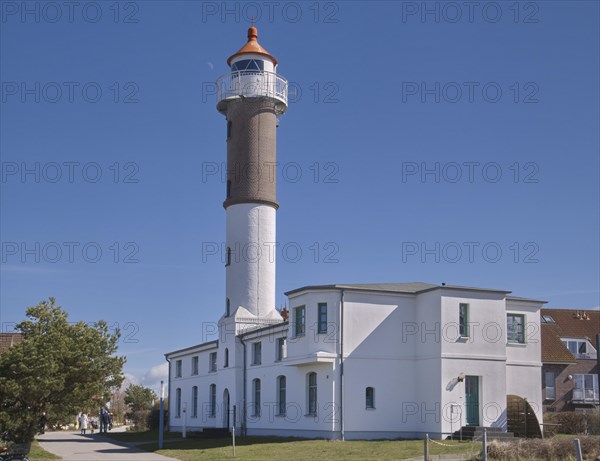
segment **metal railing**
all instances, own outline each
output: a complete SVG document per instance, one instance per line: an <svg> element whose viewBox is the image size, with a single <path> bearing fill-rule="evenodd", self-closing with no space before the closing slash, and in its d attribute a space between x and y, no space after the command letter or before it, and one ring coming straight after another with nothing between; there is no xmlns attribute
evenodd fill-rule
<svg viewBox="0 0 600 461"><path fill-rule="evenodd" d="M217 88L217 103L230 98L241 97L271 97L279 100L287 106L288 102L288 83L286 79L275 73L266 71L250 70L236 71L227 73L218 78L216 82Z"/></svg>

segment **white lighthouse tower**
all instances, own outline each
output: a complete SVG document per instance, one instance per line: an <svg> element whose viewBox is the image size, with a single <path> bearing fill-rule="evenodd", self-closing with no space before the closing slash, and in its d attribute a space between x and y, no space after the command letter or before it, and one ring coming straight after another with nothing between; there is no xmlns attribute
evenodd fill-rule
<svg viewBox="0 0 600 461"><path fill-rule="evenodd" d="M221 324L228 324L228 333L238 333L242 327L281 322L282 318L275 307L276 253L276 211L279 205L276 199L276 139L277 117L287 110L287 81L276 73L278 61L257 42L257 28L253 26L248 29L248 42L227 60L231 70L218 79L217 108L227 119L227 175L226 198L223 204L226 210L226 290L225 311Z"/></svg>

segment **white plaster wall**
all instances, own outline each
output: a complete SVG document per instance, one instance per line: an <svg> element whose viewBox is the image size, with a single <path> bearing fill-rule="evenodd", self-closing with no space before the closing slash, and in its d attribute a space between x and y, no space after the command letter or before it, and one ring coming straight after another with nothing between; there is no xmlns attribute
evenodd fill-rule
<svg viewBox="0 0 600 461"><path fill-rule="evenodd" d="M325 352L334 353L338 352L339 322L340 292L335 290L325 291L318 291L305 293L295 296L289 297L289 327L287 343L288 359L303 357L318 352ZM301 337L295 337L295 313L294 309L300 306L305 306L305 314L306 318L305 331L305 335ZM327 333L323 334L318 334L318 303L327 303L327 316L328 324Z"/></svg>
<svg viewBox="0 0 600 461"><path fill-rule="evenodd" d="M259 204L247 203L232 205L227 208L227 216L226 235L227 247L232 249L231 264L226 269L226 296L230 299L231 315L240 305L260 319L274 315L278 316L275 307L275 291L276 263L275 259L276 227L276 210L271 206Z"/></svg>
<svg viewBox="0 0 600 461"><path fill-rule="evenodd" d="M171 382L169 388L169 425L171 430L178 431L182 430L184 418L183 410L184 406L183 403L187 403L186 425L188 431L199 430L203 427L217 427L217 418L210 417L208 414L209 388L210 384L217 383L217 373L213 373L209 372L209 353L219 350L215 347L210 349L201 351L194 351L176 356L171 359ZM198 417L192 417L192 386L198 386ZM182 410L181 417L176 417L176 388L181 388L182 394ZM192 375L191 361L194 356L199 356L199 375ZM175 364L177 360L182 360L182 378L175 378ZM217 389L217 402L219 405L219 395Z"/></svg>
<svg viewBox="0 0 600 461"><path fill-rule="evenodd" d="M457 357L466 356L477 357L482 359L489 358L500 358L504 360L506 356L505 343L506 316L504 296L500 294L479 292L461 292L447 290L442 296L441 325L442 353L446 356L453 356ZM458 333L459 317L459 306L462 302L469 305L468 311L469 333L468 338L460 338Z"/></svg>
<svg viewBox="0 0 600 461"><path fill-rule="evenodd" d="M491 358L487 360L474 360L467 357L461 359L455 358L448 358L442 359L442 377L441 384L442 388L441 411L442 432L449 433L457 430L466 423L465 390L465 382L457 382L456 378L462 373L466 376L479 376L480 380L479 387L479 400L480 406L479 417L481 426L492 427L500 427L506 431L506 376L505 361L501 358ZM455 412L451 413L451 405L455 405Z"/></svg>

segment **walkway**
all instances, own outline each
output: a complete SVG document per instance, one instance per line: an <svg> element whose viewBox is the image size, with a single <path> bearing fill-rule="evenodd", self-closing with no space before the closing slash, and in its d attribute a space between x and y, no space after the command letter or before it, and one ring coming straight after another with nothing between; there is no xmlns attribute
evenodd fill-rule
<svg viewBox="0 0 600 461"><path fill-rule="evenodd" d="M142 451L135 448L130 444L113 441L97 433L85 435L80 435L79 432L47 432L43 435L37 436L42 448L61 457L65 461L178 461L173 458L171 458L152 453Z"/></svg>

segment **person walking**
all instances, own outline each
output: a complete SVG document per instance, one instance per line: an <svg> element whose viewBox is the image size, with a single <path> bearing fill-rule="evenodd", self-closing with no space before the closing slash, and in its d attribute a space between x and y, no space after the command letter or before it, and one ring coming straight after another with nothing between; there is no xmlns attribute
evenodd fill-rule
<svg viewBox="0 0 600 461"><path fill-rule="evenodd" d="M45 429L47 422L47 417L45 412L42 412L42 414L39 420L39 430L40 434L45 434Z"/></svg>
<svg viewBox="0 0 600 461"><path fill-rule="evenodd" d="M82 413L80 417L79 424L80 422L80 433L83 435L85 435L88 427L89 421L88 417L86 413Z"/></svg>

